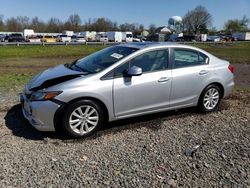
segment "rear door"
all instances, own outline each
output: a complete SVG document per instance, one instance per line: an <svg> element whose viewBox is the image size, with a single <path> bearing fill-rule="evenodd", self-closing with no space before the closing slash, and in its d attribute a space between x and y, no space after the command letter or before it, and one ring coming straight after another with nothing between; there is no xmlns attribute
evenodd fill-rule
<svg viewBox="0 0 250 188"><path fill-rule="evenodd" d="M197 51L186 48L175 48L171 50L172 75L172 89L170 99L170 107L192 106L192 105L196 104L198 99L201 92L204 88L211 74L211 72L209 64L209 60L207 56Z"/></svg>
<svg viewBox="0 0 250 188"><path fill-rule="evenodd" d="M115 75L113 89L114 102L114 106L115 116L119 117L123 116L127 116L135 114L140 114L156 110L163 108L167 108L169 104L169 99L171 87L171 71L168 67L169 55L168 49L162 49L143 53L122 65L115 70ZM125 77L123 75L124 71L133 66L141 67L143 72L141 76Z"/></svg>

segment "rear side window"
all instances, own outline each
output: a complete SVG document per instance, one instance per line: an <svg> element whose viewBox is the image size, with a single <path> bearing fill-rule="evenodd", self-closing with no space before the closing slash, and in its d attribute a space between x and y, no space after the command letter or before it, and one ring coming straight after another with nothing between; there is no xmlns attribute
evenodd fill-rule
<svg viewBox="0 0 250 188"><path fill-rule="evenodd" d="M208 58L207 56L203 54L198 52L198 51L186 49L174 49L173 57L174 61L174 68L179 68L193 66L201 65L209 63L208 62Z"/></svg>
<svg viewBox="0 0 250 188"><path fill-rule="evenodd" d="M208 64L209 63L209 59L208 56L207 56L204 54L199 52L199 64Z"/></svg>

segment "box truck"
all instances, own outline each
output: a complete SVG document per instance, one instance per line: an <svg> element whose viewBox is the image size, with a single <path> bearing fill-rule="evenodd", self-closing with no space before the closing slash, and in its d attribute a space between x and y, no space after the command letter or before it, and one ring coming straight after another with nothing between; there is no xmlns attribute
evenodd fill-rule
<svg viewBox="0 0 250 188"><path fill-rule="evenodd" d="M109 41L112 42L122 42L122 32L113 31L111 32L107 32L107 36Z"/></svg>

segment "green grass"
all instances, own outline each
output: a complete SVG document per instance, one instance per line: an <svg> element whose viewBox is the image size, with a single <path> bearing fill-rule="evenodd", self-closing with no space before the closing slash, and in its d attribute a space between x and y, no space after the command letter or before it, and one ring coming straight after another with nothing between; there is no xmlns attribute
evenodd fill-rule
<svg viewBox="0 0 250 188"><path fill-rule="evenodd" d="M1 46L0 49L0 58L10 58L19 57L38 58L47 57L45 58L52 57L67 57L72 56L70 57L77 56L85 56L103 48L105 47L101 45L96 45L88 46L84 45L80 46L79 45L73 46L51 46L33 46L27 45L29 46Z"/></svg>
<svg viewBox="0 0 250 188"><path fill-rule="evenodd" d="M82 57L97 51L106 47L102 45L90 45L88 46L84 45L78 46L0 46L0 89L8 90L14 88L22 88L25 83L35 74L41 71L50 67L69 62L71 62L75 59ZM238 63L250 63L250 43L246 43L242 42L243 43L205 44L192 44L192 45L205 50L220 58L228 60L233 64Z"/></svg>
<svg viewBox="0 0 250 188"><path fill-rule="evenodd" d="M33 74L5 74L0 76L0 90L6 90L4 91L15 90L19 90L31 79L32 75Z"/></svg>

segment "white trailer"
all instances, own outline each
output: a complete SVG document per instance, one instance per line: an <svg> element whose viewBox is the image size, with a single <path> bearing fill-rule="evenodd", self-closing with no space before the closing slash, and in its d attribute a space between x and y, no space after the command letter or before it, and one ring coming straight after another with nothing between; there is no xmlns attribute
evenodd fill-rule
<svg viewBox="0 0 250 188"><path fill-rule="evenodd" d="M61 33L64 35L66 35L70 37L74 35L74 32L72 31L68 31L66 30Z"/></svg>
<svg viewBox="0 0 250 188"><path fill-rule="evenodd" d="M131 32L122 32L122 41L125 42L133 42L133 33Z"/></svg>
<svg viewBox="0 0 250 188"><path fill-rule="evenodd" d="M30 36L34 36L35 34L33 29L24 29L23 34L24 38L26 39Z"/></svg>
<svg viewBox="0 0 250 188"><path fill-rule="evenodd" d="M207 41L207 34L201 34L200 37L200 41L204 42Z"/></svg>
<svg viewBox="0 0 250 188"><path fill-rule="evenodd" d="M250 32L243 32L241 33L234 33L232 36L235 38L237 38L237 40L243 40L241 41L246 40L250 40Z"/></svg>
<svg viewBox="0 0 250 188"><path fill-rule="evenodd" d="M91 31L83 31L85 32L80 32L78 33L79 35L84 37L86 40L87 41L95 41L96 39L96 32L94 31L89 32Z"/></svg>
<svg viewBox="0 0 250 188"><path fill-rule="evenodd" d="M111 32L107 32L107 36L109 41L112 42L122 42L122 32L113 31Z"/></svg>

